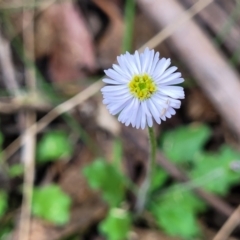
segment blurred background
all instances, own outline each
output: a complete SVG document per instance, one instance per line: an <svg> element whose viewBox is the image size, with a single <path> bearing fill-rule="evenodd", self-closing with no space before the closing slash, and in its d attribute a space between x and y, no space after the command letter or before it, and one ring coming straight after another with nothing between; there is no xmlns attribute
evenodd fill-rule
<svg viewBox="0 0 240 240"><path fill-rule="evenodd" d="M239 144L240 136L240 0L87 0L0 0L0 240L125 240L159 240L198 239L207 240L240 239L240 148ZM136 192L145 175L148 156L148 132L123 126L103 106L101 93L103 70L111 67L118 55L127 51L132 52L145 46L156 49L163 57L172 59L172 64L178 67L185 80L183 84L186 96L175 116L160 125L154 126L157 137L157 165L154 170L150 196L145 210L140 217L135 215Z"/></svg>

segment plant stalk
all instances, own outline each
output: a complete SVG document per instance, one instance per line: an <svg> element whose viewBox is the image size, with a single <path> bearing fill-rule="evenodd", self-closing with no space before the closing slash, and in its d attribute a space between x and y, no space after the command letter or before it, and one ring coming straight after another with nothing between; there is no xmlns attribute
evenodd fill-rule
<svg viewBox="0 0 240 240"><path fill-rule="evenodd" d="M137 198L136 208L136 212L138 216L142 213L144 209L148 198L152 180L154 168L155 168L156 154L156 140L153 127L148 127L149 139L149 144L150 148L149 159L147 163L146 175L144 180L139 190Z"/></svg>

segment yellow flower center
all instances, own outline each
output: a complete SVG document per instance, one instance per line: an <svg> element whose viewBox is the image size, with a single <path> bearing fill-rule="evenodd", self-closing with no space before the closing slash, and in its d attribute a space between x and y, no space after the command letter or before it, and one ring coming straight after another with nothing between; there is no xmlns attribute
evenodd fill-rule
<svg viewBox="0 0 240 240"><path fill-rule="evenodd" d="M140 100L142 101L147 99L151 97L154 92L156 92L157 88L156 84L154 82L151 77L147 74L142 74L144 75L135 75L129 83L128 85L131 93Z"/></svg>

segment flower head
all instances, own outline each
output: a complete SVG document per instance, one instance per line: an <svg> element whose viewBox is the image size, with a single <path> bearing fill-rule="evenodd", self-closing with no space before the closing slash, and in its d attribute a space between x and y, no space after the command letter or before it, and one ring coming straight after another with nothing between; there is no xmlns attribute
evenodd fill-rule
<svg viewBox="0 0 240 240"><path fill-rule="evenodd" d="M153 119L159 124L176 113L175 109L180 108L181 101L177 99L184 99L184 92L182 87L178 86L171 86L183 82L184 80L179 72L176 72L177 67L169 67L171 63L170 59L163 58L159 59L159 53L146 48L144 52L140 54L136 50L134 56L127 52L127 53L118 57L117 60L119 65L113 64L113 69L104 70L108 78L104 78L103 82L109 84L101 89L104 98L103 102L107 107L110 113L114 115L119 114L118 120L127 126L131 124L133 127L145 129L146 125L152 127L153 123Z"/></svg>

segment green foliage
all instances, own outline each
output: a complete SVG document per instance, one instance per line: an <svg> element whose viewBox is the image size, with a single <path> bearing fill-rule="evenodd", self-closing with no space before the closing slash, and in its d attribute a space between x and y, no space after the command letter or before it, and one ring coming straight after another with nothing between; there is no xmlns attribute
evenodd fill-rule
<svg viewBox="0 0 240 240"><path fill-rule="evenodd" d="M196 153L198 153L202 148L208 139L209 139L211 132L208 126L201 124L193 124L195 125L183 126L178 128L174 130L166 132L163 137L162 142L162 147L165 154L169 159L177 163L181 163L191 161Z"/></svg>
<svg viewBox="0 0 240 240"><path fill-rule="evenodd" d="M39 162L45 162L58 160L60 158L67 158L72 156L73 150L72 146L68 138L67 134L61 131L52 131L45 134L40 141L37 147L37 158Z"/></svg>
<svg viewBox="0 0 240 240"><path fill-rule="evenodd" d="M196 219L196 214L200 211L204 210L205 206L197 197L189 192L185 191L179 191L177 186L166 193L161 195L156 201L151 203L150 210L155 218L159 227L163 228L167 234L174 236L180 236L185 239L193 237L199 234L199 230Z"/></svg>
<svg viewBox="0 0 240 240"><path fill-rule="evenodd" d="M0 231L0 240L7 240L11 239L10 235L12 231L13 230L11 226L1 226Z"/></svg>
<svg viewBox="0 0 240 240"><path fill-rule="evenodd" d="M71 200L69 196L62 191L58 185L56 185L52 184L52 185L45 186L40 188L35 188L34 191L33 198L32 211L35 216L40 217L48 221L57 225L61 225L65 224L69 221Z"/></svg>
<svg viewBox="0 0 240 240"><path fill-rule="evenodd" d="M193 188L199 186L208 191L213 193L222 195L227 194L232 185L239 183L240 173L231 169L231 163L240 160L240 154L229 147L225 145L221 147L219 151L214 153L205 151L203 148L209 138L211 133L209 127L200 123L199 125L192 125L181 127L165 133L162 139L163 150L166 156L171 160L175 162L187 171L191 180L189 183L181 184L169 188L166 194L161 195L156 202L150 205L150 210L155 217L157 222L168 234L181 236L184 239L190 239L199 233L196 218L197 220L197 214L205 209L205 205L197 198L189 192ZM189 169L185 163L191 163L191 169Z"/></svg>
<svg viewBox="0 0 240 240"><path fill-rule="evenodd" d="M16 164L12 165L10 168L9 166L8 173L10 176L11 177L13 178L16 177L23 175L24 169L24 168L23 164Z"/></svg>
<svg viewBox="0 0 240 240"><path fill-rule="evenodd" d="M125 193L125 180L123 175L114 166L107 162L103 159L97 159L92 163L84 168L83 172L88 181L89 185L94 189L101 190L103 199L111 206L116 206L122 201L123 201Z"/></svg>
<svg viewBox="0 0 240 240"><path fill-rule="evenodd" d="M157 190L164 184L168 177L168 174L163 170L159 167L155 167L153 173L152 181L151 186L151 187L150 191L154 191Z"/></svg>
<svg viewBox="0 0 240 240"><path fill-rule="evenodd" d="M232 185L238 183L240 178L240 172L235 172L230 168L231 162L240 159L240 154L227 146L223 146L218 153L203 153L198 155L195 162L196 164L194 169L190 172L190 176L194 179L198 179L198 178L202 179L202 187L206 190L218 194L222 195L226 194Z"/></svg>
<svg viewBox="0 0 240 240"><path fill-rule="evenodd" d="M7 203L7 195L4 191L0 191L0 218L4 215L7 209L8 204Z"/></svg>
<svg viewBox="0 0 240 240"><path fill-rule="evenodd" d="M101 223L99 227L101 233L102 233L107 236L107 240L122 240L127 239L128 234L131 228L132 219L129 213L126 210L114 208L109 211L108 215Z"/></svg>

